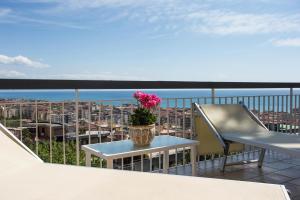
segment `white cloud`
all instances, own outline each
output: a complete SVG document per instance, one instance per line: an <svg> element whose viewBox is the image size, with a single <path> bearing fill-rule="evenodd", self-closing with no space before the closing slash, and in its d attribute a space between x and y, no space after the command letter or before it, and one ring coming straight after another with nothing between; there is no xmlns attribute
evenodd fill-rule
<svg viewBox="0 0 300 200"><path fill-rule="evenodd" d="M87 27L81 25L73 24L75 23L63 22L59 22L50 20L46 20L41 18L37 19L38 18L27 17L23 15L17 14L13 14L10 12L6 14L1 17L1 11L0 14L1 19L0 23L27 23L36 24L53 26L60 27L75 29L87 29Z"/></svg>
<svg viewBox="0 0 300 200"><path fill-rule="evenodd" d="M82 0L66 0L65 2L64 0L64 5L68 5L73 7L74 8L95 8L105 6L136 6L144 4L148 0L90 0L86 1Z"/></svg>
<svg viewBox="0 0 300 200"><path fill-rule="evenodd" d="M196 32L204 34L229 35L232 34L256 34L277 33L300 32L300 14L282 13L277 12L267 13L259 13L255 10L246 13L239 10L234 10L234 8L225 8L219 9L213 1L207 0L197 1L199 2L191 1L188 2L180 0L153 0L151 1L141 0L68 0L64 3L77 9L82 8L118 7L121 7L120 13L127 9L129 14L123 15L118 19L138 20L144 23L156 24L162 24L165 32L171 32L175 30L182 31ZM176 24L176 28L170 30L169 27L174 24ZM232 1L227 1L228 3L232 3Z"/></svg>
<svg viewBox="0 0 300 200"><path fill-rule="evenodd" d="M181 17L190 23L191 21L193 25L190 26L191 30L196 32L214 34L226 35L231 34L257 34L272 33L295 32L300 32L300 15L266 14L247 14L229 11L215 10L209 10L211 11L197 12L191 13Z"/></svg>
<svg viewBox="0 0 300 200"><path fill-rule="evenodd" d="M79 25L74 24L70 23L59 22L48 20L37 19L25 17L24 16L20 16L14 15L16 16L11 16L11 19L13 19L13 21L24 22L34 23L37 24L48 25L62 27L76 29L88 29L85 26Z"/></svg>
<svg viewBox="0 0 300 200"><path fill-rule="evenodd" d="M73 73L63 74L47 75L46 79L47 78L56 79L62 79L81 80L145 80L145 78L140 76L133 76L127 73L115 73L111 72L95 73L85 72L83 73Z"/></svg>
<svg viewBox="0 0 300 200"><path fill-rule="evenodd" d="M144 77L140 76L136 76L126 73L118 73L108 72L96 73L98 72L92 73L90 72L76 73L46 74L34 74L30 73L30 75L16 70L10 70L0 69L0 78L23 78L42 79L56 79L77 80L149 80Z"/></svg>
<svg viewBox="0 0 300 200"><path fill-rule="evenodd" d="M35 24L48 25L62 27L76 29L86 29L86 27L81 25L73 24L75 23L57 21L55 20L49 20L41 18L38 18L28 17L20 12L13 12L13 10L6 8L0 8L0 23L31 23Z"/></svg>
<svg viewBox="0 0 300 200"><path fill-rule="evenodd" d="M52 6L51 9L65 14L65 11L76 12L80 12L85 9L94 9L92 13L96 13L98 8L101 11L97 19L87 17L87 27L91 21L100 23L103 22L111 22L124 19L131 21L137 21L144 23L152 24L153 31L158 24L161 25L160 33L168 33L185 31L206 34L224 35L237 34L256 34L283 33L300 32L300 14L295 14L278 9L275 13L273 7L262 12L258 12L257 6L264 5L264 9L270 5L277 5L278 7L286 1L282 0L252 0L247 2L240 0L222 0L218 1L206 0L150 0L22 0L26 2L32 2L47 3ZM257 5L253 9L239 9L240 6L246 7L248 5ZM168 28L176 24L176 28L170 29ZM30 21L38 23L41 19L34 21L33 19ZM54 23L48 25L58 25ZM70 25L70 27L75 26L77 25ZM84 17L84 14L79 15Z"/></svg>
<svg viewBox="0 0 300 200"><path fill-rule="evenodd" d="M23 73L18 71L12 70L0 70L0 78L22 78L26 77L26 74Z"/></svg>
<svg viewBox="0 0 300 200"><path fill-rule="evenodd" d="M0 8L0 17L7 15L11 12L11 9L4 8Z"/></svg>
<svg viewBox="0 0 300 200"><path fill-rule="evenodd" d="M32 60L29 58L21 55L13 57L5 56L7 55L1 55L0 53L0 64L11 65L22 65L34 68L46 68L50 66L48 64L40 63L42 62Z"/></svg>
<svg viewBox="0 0 300 200"><path fill-rule="evenodd" d="M106 6L112 7L129 6L140 6L146 4L151 4L157 2L170 1L174 1L172 0L154 0L150 1L146 0L23 0L23 2L34 3L55 3L66 8L77 9L92 8L96 8Z"/></svg>
<svg viewBox="0 0 300 200"><path fill-rule="evenodd" d="M152 6L156 4L160 4L162 5L171 3L176 5L179 1L180 2L187 5L196 2L199 4L203 4L208 3L212 4L214 3L218 4L219 3L225 3L233 5L239 3L265 3L263 4L270 3L274 4L284 3L287 1L285 0L253 0L246 2L243 0L220 0L213 2L215 1L209 0L188 0L190 1L182 0L150 0L152 1L146 0L19 0L23 2L34 3L51 3L51 4L55 3L59 5L63 5L66 8L80 9L87 8L96 8L105 6L114 7L128 6L132 7L143 6L147 5L148 6Z"/></svg>
<svg viewBox="0 0 300 200"><path fill-rule="evenodd" d="M285 46L296 47L300 47L300 38L287 38L285 39L275 39L271 40L271 42L274 46L278 46L280 47Z"/></svg>

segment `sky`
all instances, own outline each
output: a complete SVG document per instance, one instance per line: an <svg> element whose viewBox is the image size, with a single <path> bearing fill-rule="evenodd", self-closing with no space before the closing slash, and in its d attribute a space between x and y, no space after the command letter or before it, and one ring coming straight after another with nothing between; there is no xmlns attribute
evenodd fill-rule
<svg viewBox="0 0 300 200"><path fill-rule="evenodd" d="M108 80L158 80L181 81L254 81L299 82L300 78L300 0L0 0L0 78L79 79Z"/></svg>

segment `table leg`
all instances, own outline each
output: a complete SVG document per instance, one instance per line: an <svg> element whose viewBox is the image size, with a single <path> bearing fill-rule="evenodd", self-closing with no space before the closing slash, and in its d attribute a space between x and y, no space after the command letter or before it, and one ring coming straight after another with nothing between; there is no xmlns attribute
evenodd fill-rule
<svg viewBox="0 0 300 200"><path fill-rule="evenodd" d="M167 174L168 173L169 165L169 150L165 150L164 152L163 163L163 173Z"/></svg>
<svg viewBox="0 0 300 200"><path fill-rule="evenodd" d="M196 161L196 147L194 144L191 148L191 160L192 172L192 176L196 176L197 172Z"/></svg>
<svg viewBox="0 0 300 200"><path fill-rule="evenodd" d="M107 168L109 169L113 169L113 159L107 159Z"/></svg>
<svg viewBox="0 0 300 200"><path fill-rule="evenodd" d="M90 167L91 165L91 153L90 153L86 151L85 153L86 159L86 166Z"/></svg>

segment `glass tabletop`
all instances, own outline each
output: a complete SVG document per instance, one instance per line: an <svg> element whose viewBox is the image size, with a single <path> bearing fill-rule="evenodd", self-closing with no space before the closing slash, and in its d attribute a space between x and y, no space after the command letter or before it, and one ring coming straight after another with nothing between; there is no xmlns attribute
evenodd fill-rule
<svg viewBox="0 0 300 200"><path fill-rule="evenodd" d="M126 140L111 142L86 145L82 146L84 150L89 150L95 152L100 153L107 156L111 155L135 152L146 150L156 149L163 148L170 148L183 145L194 145L198 143L197 141L188 139L171 136L156 136L153 140L149 146L142 147L138 147L133 144L131 140Z"/></svg>

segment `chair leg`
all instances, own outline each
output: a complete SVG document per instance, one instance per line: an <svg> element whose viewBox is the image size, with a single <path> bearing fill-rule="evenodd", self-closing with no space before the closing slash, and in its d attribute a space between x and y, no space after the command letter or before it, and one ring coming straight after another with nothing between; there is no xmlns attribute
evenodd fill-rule
<svg viewBox="0 0 300 200"><path fill-rule="evenodd" d="M221 167L221 171L224 172L225 170L226 163L227 161L227 157L229 153L229 149L230 145L228 144L227 143L224 149L224 157L222 161Z"/></svg>
<svg viewBox="0 0 300 200"><path fill-rule="evenodd" d="M266 150L265 149L261 149L261 151L258 162L258 168L261 168L262 167L265 154Z"/></svg>

